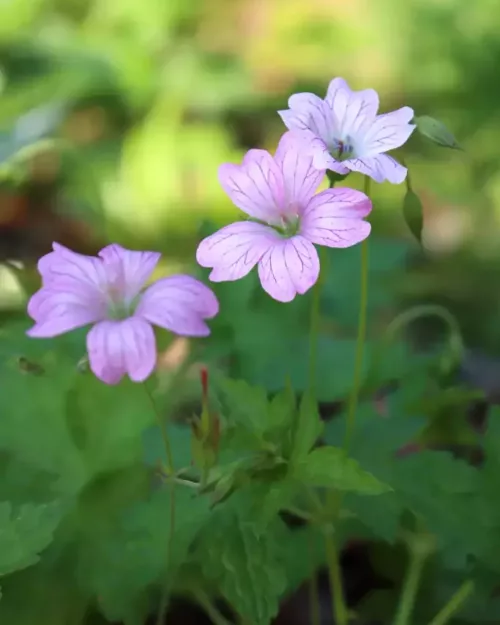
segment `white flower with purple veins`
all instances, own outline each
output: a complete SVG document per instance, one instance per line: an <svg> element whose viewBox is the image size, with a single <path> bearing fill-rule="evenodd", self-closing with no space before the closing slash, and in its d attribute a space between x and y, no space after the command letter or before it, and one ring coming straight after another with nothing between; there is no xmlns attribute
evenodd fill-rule
<svg viewBox="0 0 500 625"><path fill-rule="evenodd" d="M372 89L352 91L343 78L336 78L330 83L325 100L311 93L300 93L291 96L288 101L289 109L278 112L288 129L300 131L314 158L313 163L319 169L329 169L341 175L354 171L371 177L377 182L387 181L397 184L401 183L406 179L407 169L385 153L401 146L407 141L416 126L410 123L414 116L413 110L407 106L389 113L377 115L379 104L378 94Z"/></svg>
<svg viewBox="0 0 500 625"><path fill-rule="evenodd" d="M152 325L156 325L183 336L207 336L210 332L205 320L216 316L219 308L217 299L209 288L191 276L177 275L162 278L144 288L160 258L159 252L131 251L115 244L107 246L95 258L76 253L54 242L53 251L39 260L38 269L42 279L42 287L33 295L28 304L28 313L36 323L27 333L30 337L45 338L54 337L89 324L94 324L87 336L87 347L90 367L96 376L108 384L117 384L125 374L136 382L144 381L152 372L156 363L156 341Z"/></svg>
<svg viewBox="0 0 500 625"><path fill-rule="evenodd" d="M363 192L345 188L330 189L314 194L326 174L313 166L312 157L303 151L302 140L293 133L287 131L281 139L274 157L266 151L252 149L245 155L242 165L224 164L219 168L219 179L222 186L235 205L247 214L251 219L230 224L202 241L197 249L197 261L201 266L212 268L210 279L215 282L237 280L244 277L257 265L259 277L264 290L275 299L282 302L289 302L298 294L303 294L315 284L319 276L320 264L314 244L336 248L346 248L356 244L368 237L371 227L364 219L373 208L369 199Z"/></svg>

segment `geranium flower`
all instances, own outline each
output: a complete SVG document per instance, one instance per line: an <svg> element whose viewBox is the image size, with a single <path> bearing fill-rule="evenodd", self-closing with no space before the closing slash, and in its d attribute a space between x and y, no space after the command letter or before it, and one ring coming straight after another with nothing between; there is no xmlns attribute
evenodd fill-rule
<svg viewBox="0 0 500 625"><path fill-rule="evenodd" d="M193 277L186 275L176 275L159 279L143 291L144 286L159 261L161 253L130 251L116 244L106 246L96 258L75 253L59 244L53 243L53 251L39 260L38 269L42 277L42 287L33 295L28 304L28 313L36 323L27 333L31 337L43 338L56 336L89 324L94 324L87 336L87 346L90 368L99 379L108 384L116 384L127 374L134 382L143 382L152 372L156 363L156 343L152 323L182 336L207 336L210 331L204 320L214 317L218 312L218 301L211 290Z"/></svg>
<svg viewBox="0 0 500 625"><path fill-rule="evenodd" d="M209 278L215 282L236 280L246 276L257 263L262 288L273 298L282 302L290 302L298 293L303 294L314 285L318 278L320 267L319 259L314 244L342 248L354 245L368 237L371 227L364 219L373 207L368 197L359 191L343 188L325 190L314 195L325 173L313 167L312 157L303 152L301 139L289 132L283 135L274 157L264 150L251 150L245 155L242 165L224 164L219 169L220 183L235 205L245 212L251 219L228 225L202 241L197 250L197 261L201 266L213 268Z"/></svg>
<svg viewBox="0 0 500 625"><path fill-rule="evenodd" d="M330 82L325 100L311 93L301 93L290 96L288 103L289 109L278 112L287 127L291 130L300 131L314 158L314 165L319 169L329 169L342 175L355 171L371 177L377 182L387 181L397 184L401 183L406 179L407 169L385 153L401 146L407 141L416 126L409 123L415 117L412 108L404 107L389 113L377 115L379 104L378 94L372 89L352 91L343 78L336 78Z"/></svg>

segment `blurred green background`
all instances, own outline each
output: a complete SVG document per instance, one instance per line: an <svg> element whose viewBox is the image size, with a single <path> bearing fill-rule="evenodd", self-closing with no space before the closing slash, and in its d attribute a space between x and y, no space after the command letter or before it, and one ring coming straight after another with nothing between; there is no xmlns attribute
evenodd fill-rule
<svg viewBox="0 0 500 625"><path fill-rule="evenodd" d="M331 78L342 75L355 88L373 87L381 93L382 112L407 104L418 114L438 117L453 131L464 151L443 150L414 135L403 151L415 189L425 205L424 254L412 241L401 212L404 186L374 185L374 235L407 240L413 255L396 284L397 308L421 301L435 301L450 306L459 317L468 343L496 353L500 348L499 299L500 259L498 242L500 206L500 119L498 69L500 62L500 16L494 0L473 3L462 0L348 0L0 0L0 260L21 260L28 264L50 249L52 239L91 254L110 238L128 246L161 249L169 271L192 263L201 228L208 219L219 226L239 214L217 184L217 166L226 161L238 162L249 147L273 149L284 129L276 111L286 107L288 96L297 91L311 91L323 95ZM0 267L0 305L4 310L21 305L24 298L16 282L16 268ZM357 187L361 182L353 175L348 184Z"/></svg>

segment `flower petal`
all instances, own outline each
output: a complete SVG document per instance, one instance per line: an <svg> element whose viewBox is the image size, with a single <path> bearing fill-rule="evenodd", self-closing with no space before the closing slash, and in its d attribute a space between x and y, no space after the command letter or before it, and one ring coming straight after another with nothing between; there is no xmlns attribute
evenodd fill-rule
<svg viewBox="0 0 500 625"><path fill-rule="evenodd" d="M384 154L379 154L374 156L349 160L345 161L346 166L351 170L369 176L379 183L383 182L386 180L394 184L400 184L405 180L407 173L407 169L401 165L393 158Z"/></svg>
<svg viewBox="0 0 500 625"><path fill-rule="evenodd" d="M329 247L344 248L354 245L367 238L371 230L371 225L362 219L370 213L372 206L370 199L362 192L346 188L339 188L326 190L314 196L304 212L301 223L301 234L313 243Z"/></svg>
<svg viewBox="0 0 500 625"><path fill-rule="evenodd" d="M374 120L378 110L379 104L379 100L377 92L372 89L368 89L360 91L354 91L350 89L346 81L341 78L335 78L329 85L325 101L333 111L336 123L336 127L339 134L338 138L345 139L349 136L354 139L361 133L367 130Z"/></svg>
<svg viewBox="0 0 500 625"><path fill-rule="evenodd" d="M278 111L278 113L289 130L310 131L316 136L322 139L326 144L330 144L336 136L336 129L333 114L326 102L314 94L310 93L299 93L291 96L288 101L289 110Z"/></svg>
<svg viewBox="0 0 500 625"><path fill-rule="evenodd" d="M205 239L199 244L196 255L197 261L201 266L214 268L209 277L214 282L237 280L247 275L273 244L279 236L271 227L248 221L232 223Z"/></svg>
<svg viewBox="0 0 500 625"><path fill-rule="evenodd" d="M309 290L317 281L320 269L319 258L313 245L302 236L298 235L289 239L278 239L272 247L268 250L259 263L258 272L262 286L269 295L280 302L291 302L297 294L302 294Z"/></svg>
<svg viewBox="0 0 500 625"><path fill-rule="evenodd" d="M105 267L108 280L108 285L117 289L127 301L132 300L140 291L153 272L161 256L159 252L143 251L134 251L126 249L117 244L111 244L102 249L99 253Z"/></svg>
<svg viewBox="0 0 500 625"><path fill-rule="evenodd" d="M363 144L360 148L363 154L370 155L378 154L395 149L403 145L408 139L416 127L415 125L408 123L413 119L414 115L413 109L409 107L404 107L393 112L377 116L368 129L363 139Z"/></svg>
<svg viewBox="0 0 500 625"><path fill-rule="evenodd" d="M107 278L105 269L102 261L98 258L84 255L76 253L57 243L53 243L53 252L46 255L41 258L38 263L38 270L42 277L43 284L48 285L53 284L56 280L58 284L66 285L70 288L76 285L80 285L88 291L96 292L102 288L106 283Z"/></svg>
<svg viewBox="0 0 500 625"><path fill-rule="evenodd" d="M103 321L95 325L87 335L87 347L90 367L96 376L104 382L111 385L118 383L126 373L133 382L142 382L150 376L156 364L156 342L152 327L143 319L133 317L122 321Z"/></svg>
<svg viewBox="0 0 500 625"><path fill-rule="evenodd" d="M280 212L280 208L283 204L284 198L284 186L281 172L273 158L266 150L249 150L245 156L242 165L226 164L221 165L218 172L220 184L235 205L250 216L268 222L272 222Z"/></svg>
<svg viewBox="0 0 500 625"><path fill-rule="evenodd" d="M41 306L54 305L50 313L39 317L35 319L35 325L27 331L27 335L34 338L51 338L95 322L103 318L95 311L73 304L50 301L47 295L45 302ZM39 291L34 297L43 292Z"/></svg>
<svg viewBox="0 0 500 625"><path fill-rule="evenodd" d="M288 131L281 138L275 154L275 161L282 171L286 192L286 209L295 212L306 204L314 194L321 182L325 174L325 170L320 170L313 166L313 155L309 153L303 137L298 133Z"/></svg>
<svg viewBox="0 0 500 625"><path fill-rule="evenodd" d="M212 290L198 280L188 275L176 275L161 279L153 284L143 293L135 314L151 323L183 336L206 336L211 332L203 319L212 318L220 311L218 301Z"/></svg>

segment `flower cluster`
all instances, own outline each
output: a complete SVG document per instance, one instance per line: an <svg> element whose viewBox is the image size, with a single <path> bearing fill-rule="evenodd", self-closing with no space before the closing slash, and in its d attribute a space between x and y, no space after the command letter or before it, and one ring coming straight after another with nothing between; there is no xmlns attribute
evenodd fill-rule
<svg viewBox="0 0 500 625"><path fill-rule="evenodd" d="M274 156L264 150L252 149L245 156L241 165L223 164L219 170L220 183L232 202L247 215L247 219L226 226L200 243L195 257L201 266L211 268L210 280L214 282L239 280L256 266L263 289L277 301L288 302L309 290L318 280L320 264L315 245L343 248L355 245L368 237L371 227L365 219L373 208L370 199L362 192L346 188L317 191L328 169L343 175L355 170L378 181L403 182L407 170L383 152L402 146L413 130L413 112L408 106L388 114L378 115L378 96L374 90L351 91L343 79L337 78L330 83L325 101L310 93L296 94L289 99L289 109L278 112L289 130L282 136ZM152 324L183 336L205 336L210 333L206 321L218 314L218 301L210 289L190 275L179 275L163 278L145 287L160 258L160 253L131 251L115 244L107 246L95 257L83 256L55 243L52 252L40 259L38 266L42 279L41 288L30 300L27 311L36 323L27 333L33 337L53 337L89 324L94 324L87 336L87 347L90 366L95 375L108 384L117 384L125 374L138 383L144 380L152 373L156 363L156 343Z"/></svg>

